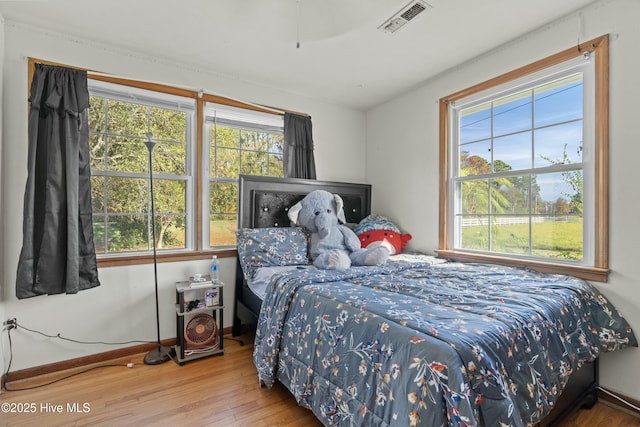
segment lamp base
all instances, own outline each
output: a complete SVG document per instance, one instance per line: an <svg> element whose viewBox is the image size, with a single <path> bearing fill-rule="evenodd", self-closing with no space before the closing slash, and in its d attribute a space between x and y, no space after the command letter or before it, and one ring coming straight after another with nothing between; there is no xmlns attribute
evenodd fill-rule
<svg viewBox="0 0 640 427"><path fill-rule="evenodd" d="M167 347L159 344L159 345L148 353L144 358L144 364L151 365L155 365L163 363L174 358L175 356L175 352L173 348Z"/></svg>

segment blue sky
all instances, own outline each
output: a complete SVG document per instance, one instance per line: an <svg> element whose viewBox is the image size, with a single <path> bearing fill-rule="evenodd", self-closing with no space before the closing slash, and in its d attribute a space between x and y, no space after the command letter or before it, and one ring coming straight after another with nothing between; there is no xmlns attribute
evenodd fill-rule
<svg viewBox="0 0 640 427"><path fill-rule="evenodd" d="M489 162L500 160L511 166L513 170L524 170L552 165L551 161L561 161L566 146L566 153L571 163L580 163L582 159L582 143L583 87L581 74L575 74L559 80L544 84L531 90L521 91L494 101L471 107L460 112L460 149L484 158ZM570 187L566 184L559 173L537 175L537 182L541 188L541 195L545 201L554 201L570 191Z"/></svg>

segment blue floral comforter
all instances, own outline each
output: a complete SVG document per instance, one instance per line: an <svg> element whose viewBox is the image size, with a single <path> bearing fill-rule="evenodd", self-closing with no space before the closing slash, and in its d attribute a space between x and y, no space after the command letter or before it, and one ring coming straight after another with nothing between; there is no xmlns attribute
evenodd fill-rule
<svg viewBox="0 0 640 427"><path fill-rule="evenodd" d="M447 425L526 426L541 420L551 409L572 373L584 363L595 359L601 351L610 351L638 344L631 328L614 307L594 288L580 279L488 265L449 263L437 264L394 261L378 267L355 267L343 272L312 269L295 270L275 276L263 302L255 340L254 360L260 379L269 387L278 379L292 392L300 404L309 408L327 426L443 426Z"/></svg>

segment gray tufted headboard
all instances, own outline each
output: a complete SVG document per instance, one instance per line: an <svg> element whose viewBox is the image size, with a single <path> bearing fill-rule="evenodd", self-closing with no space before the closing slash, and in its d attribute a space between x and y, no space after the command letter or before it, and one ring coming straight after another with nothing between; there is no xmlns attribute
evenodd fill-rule
<svg viewBox="0 0 640 427"><path fill-rule="evenodd" d="M246 175L241 175L239 182L239 205L238 228L278 227L291 226L287 215L288 209L310 192L317 189L321 189L340 195L344 202L345 217L348 223L357 223L370 213L371 199L371 186L367 184L358 184L300 179L267 177Z"/></svg>

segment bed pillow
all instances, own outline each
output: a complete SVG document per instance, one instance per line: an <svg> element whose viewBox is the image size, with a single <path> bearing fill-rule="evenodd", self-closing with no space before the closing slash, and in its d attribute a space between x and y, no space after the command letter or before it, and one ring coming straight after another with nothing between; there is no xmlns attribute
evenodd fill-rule
<svg viewBox="0 0 640 427"><path fill-rule="evenodd" d="M297 265L305 265L309 263L307 252L307 236L301 227L273 227L271 228L244 228L236 230L238 256L243 273L246 280L252 280L257 269L261 267Z"/></svg>

